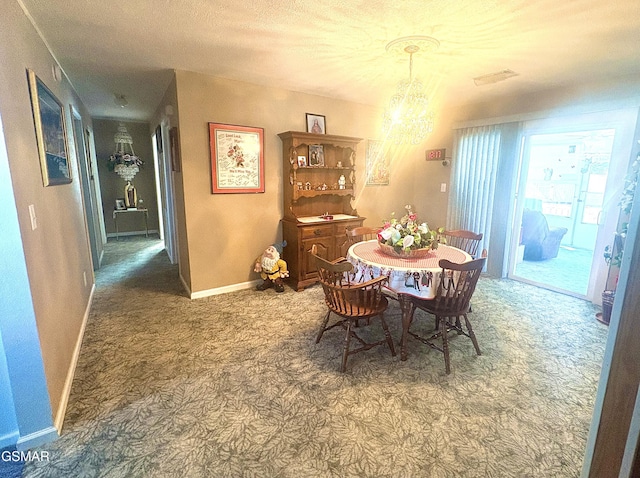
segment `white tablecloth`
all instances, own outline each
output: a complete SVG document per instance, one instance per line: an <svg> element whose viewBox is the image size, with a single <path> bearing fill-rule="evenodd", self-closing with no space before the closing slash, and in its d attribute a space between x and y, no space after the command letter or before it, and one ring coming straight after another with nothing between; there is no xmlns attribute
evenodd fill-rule
<svg viewBox="0 0 640 478"><path fill-rule="evenodd" d="M356 276L355 281L364 281L384 275L389 276L388 290L394 294L405 293L427 299L431 299L435 296L440 278L441 269L438 264L442 258L457 263L463 263L472 260L471 256L464 251L451 246L440 245L427 256L420 258L405 258L387 255L380 249L376 240L355 243L348 249L347 260L353 264Z"/></svg>

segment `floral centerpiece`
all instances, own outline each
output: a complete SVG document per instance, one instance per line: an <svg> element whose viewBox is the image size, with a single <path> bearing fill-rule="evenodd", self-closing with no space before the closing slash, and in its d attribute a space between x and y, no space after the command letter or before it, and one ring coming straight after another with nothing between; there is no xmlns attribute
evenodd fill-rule
<svg viewBox="0 0 640 478"><path fill-rule="evenodd" d="M413 256L417 257L426 255L432 250L438 247L440 235L445 231L443 227L434 230L430 230L426 222L419 223L411 205L405 205L406 213L401 219L395 218L395 213L392 213L391 218L385 222L382 229L378 234L378 242L382 251L388 254L403 256Z"/></svg>

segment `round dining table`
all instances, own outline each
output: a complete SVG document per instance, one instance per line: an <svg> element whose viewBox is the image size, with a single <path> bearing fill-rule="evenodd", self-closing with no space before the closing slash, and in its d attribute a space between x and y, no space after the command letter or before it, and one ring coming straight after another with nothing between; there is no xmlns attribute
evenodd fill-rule
<svg viewBox="0 0 640 478"><path fill-rule="evenodd" d="M348 250L346 259L353 265L353 272L356 281L365 281L385 275L389 279L385 289L388 295L398 299L402 312L402 336L400 344L401 354L401 360L407 360L406 346L412 311L411 296L425 300L429 300L435 297L441 277L442 268L438 265L441 259L446 259L455 263L463 263L473 260L467 252L454 247L441 244L425 256L421 257L411 257L391 256L382 251L376 239L353 244Z"/></svg>

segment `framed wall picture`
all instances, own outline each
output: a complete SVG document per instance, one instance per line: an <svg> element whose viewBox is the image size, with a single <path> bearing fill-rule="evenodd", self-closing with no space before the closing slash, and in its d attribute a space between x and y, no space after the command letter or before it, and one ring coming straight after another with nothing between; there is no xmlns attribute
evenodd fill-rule
<svg viewBox="0 0 640 478"><path fill-rule="evenodd" d="M265 192L264 175L264 161L263 150L264 132L263 128L252 127L215 123L209 123L210 152L212 176L212 193L261 193Z"/></svg>
<svg viewBox="0 0 640 478"><path fill-rule="evenodd" d="M389 164L387 156L384 150L384 145L383 141L375 140L369 140L367 143L365 160L366 182L365 186L389 185Z"/></svg>
<svg viewBox="0 0 640 478"><path fill-rule="evenodd" d="M324 167L324 154L323 145L309 145L309 166L314 167Z"/></svg>
<svg viewBox="0 0 640 478"><path fill-rule="evenodd" d="M172 127L169 132L170 140L171 161L172 167L172 171L177 172L181 172L181 161L179 143L179 132L177 127Z"/></svg>
<svg viewBox="0 0 640 478"><path fill-rule="evenodd" d="M44 186L67 184L72 182L71 171L68 152L67 136L64 109L63 105L38 77L33 70L28 69L27 74L38 150Z"/></svg>
<svg viewBox="0 0 640 478"><path fill-rule="evenodd" d="M322 134L326 134L326 123L325 116L321 115L306 113L307 132L311 133Z"/></svg>

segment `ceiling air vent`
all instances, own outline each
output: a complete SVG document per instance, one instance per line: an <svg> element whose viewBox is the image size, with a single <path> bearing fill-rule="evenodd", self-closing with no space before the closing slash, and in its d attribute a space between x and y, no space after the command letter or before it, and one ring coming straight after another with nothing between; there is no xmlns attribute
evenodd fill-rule
<svg viewBox="0 0 640 478"><path fill-rule="evenodd" d="M518 74L511 70L506 69L501 71L477 77L473 79L476 86L481 86L496 83L518 75Z"/></svg>

